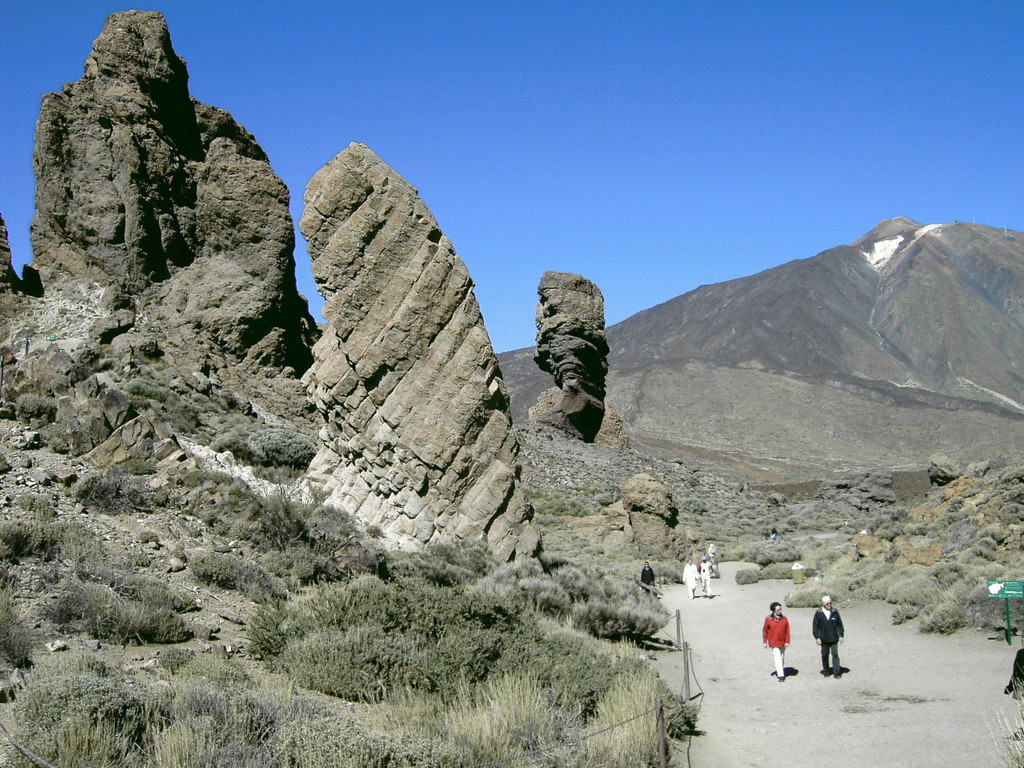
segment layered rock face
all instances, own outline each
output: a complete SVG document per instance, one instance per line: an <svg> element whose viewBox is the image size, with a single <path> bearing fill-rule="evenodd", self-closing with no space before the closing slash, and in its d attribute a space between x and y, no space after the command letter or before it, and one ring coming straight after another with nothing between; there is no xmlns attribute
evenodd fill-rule
<svg viewBox="0 0 1024 768"><path fill-rule="evenodd" d="M164 18L157 12L112 13L92 48L80 79L43 98L35 137L36 215L32 222L33 268L40 274L45 298L62 292L64 300L81 304L80 311L64 314L96 318L84 335L127 348L143 347L145 338L154 338L183 364L207 370L230 369L241 363L248 376L264 368L307 370L316 327L295 285L293 223L288 211L288 192L253 137L226 112L190 99L185 62L174 53ZM69 329L51 328L58 337L70 335Z"/></svg>
<svg viewBox="0 0 1024 768"><path fill-rule="evenodd" d="M429 542L484 538L501 559L536 553L540 540L530 521L533 513L520 487L517 439L512 431L506 392L466 268L413 187L363 145L352 144L321 169L308 184L300 227L306 241L329 325L314 348L314 363L305 377L308 392L323 419L322 446L307 475L329 492L329 501L380 527L391 541L411 550Z"/></svg>
<svg viewBox="0 0 1024 768"><path fill-rule="evenodd" d="M560 429L587 442L593 442L599 431L603 420L608 347L605 331L603 296L595 284L575 273L544 272L538 288L539 301L536 312L537 331L535 361L542 370L553 375L561 393L552 409L540 415L537 421Z"/></svg>
<svg viewBox="0 0 1024 768"><path fill-rule="evenodd" d="M17 276L13 268L12 257L8 237L8 230L1 214L0 216L0 271L0 292L5 292L14 288L17 284Z"/></svg>

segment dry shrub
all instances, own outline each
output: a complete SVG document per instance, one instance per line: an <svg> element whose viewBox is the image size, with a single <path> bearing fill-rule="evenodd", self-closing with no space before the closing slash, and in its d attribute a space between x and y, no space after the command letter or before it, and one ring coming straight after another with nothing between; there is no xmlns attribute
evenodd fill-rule
<svg viewBox="0 0 1024 768"><path fill-rule="evenodd" d="M489 681L475 690L465 689L443 717L447 737L465 764L487 763L518 757L524 753L556 743L567 723L553 705L549 693L533 673L506 675Z"/></svg>
<svg viewBox="0 0 1024 768"><path fill-rule="evenodd" d="M13 589L0 587L0 657L17 668L25 668L31 665L31 654L37 638L32 628L25 622L21 608L16 599Z"/></svg>
<svg viewBox="0 0 1024 768"><path fill-rule="evenodd" d="M75 495L82 504L106 514L115 515L132 513L151 510L152 495L145 480L131 475L123 467L116 465L109 468L104 472L91 475L80 480L75 486Z"/></svg>
<svg viewBox="0 0 1024 768"><path fill-rule="evenodd" d="M760 569L752 568L738 570L735 575L735 580L738 585L747 585L757 583L761 577Z"/></svg>
<svg viewBox="0 0 1024 768"><path fill-rule="evenodd" d="M656 677L650 672L641 672L630 675L621 676L615 683L600 699L596 719L590 724L598 733L581 744L586 756L585 765L595 768L618 768L622 766L652 766L657 764L657 737L655 703L665 693Z"/></svg>
<svg viewBox="0 0 1024 768"><path fill-rule="evenodd" d="M445 749L437 740L379 733L348 717L331 716L312 721L306 720L287 723L278 730L271 744L272 751L282 765L306 768L457 768L458 764L447 755Z"/></svg>

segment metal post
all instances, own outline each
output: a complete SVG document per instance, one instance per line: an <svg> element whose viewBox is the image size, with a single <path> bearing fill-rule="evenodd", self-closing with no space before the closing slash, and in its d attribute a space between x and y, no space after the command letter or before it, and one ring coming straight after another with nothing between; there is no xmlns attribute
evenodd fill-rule
<svg viewBox="0 0 1024 768"><path fill-rule="evenodd" d="M683 690L684 700L689 702L691 698L690 691L690 671L689 646L687 642L682 641L683 663Z"/></svg>
<svg viewBox="0 0 1024 768"><path fill-rule="evenodd" d="M682 641L681 618L681 614L679 609L676 609L675 613L676 633L677 638L676 645L677 649L682 649Z"/></svg>
<svg viewBox="0 0 1024 768"><path fill-rule="evenodd" d="M1012 645L1012 638L1010 608L1009 597L1005 597L1006 630L1006 640L1008 645Z"/></svg>
<svg viewBox="0 0 1024 768"><path fill-rule="evenodd" d="M664 707L663 700L658 699L656 703L656 712L658 747L660 768L667 768L667 745Z"/></svg>

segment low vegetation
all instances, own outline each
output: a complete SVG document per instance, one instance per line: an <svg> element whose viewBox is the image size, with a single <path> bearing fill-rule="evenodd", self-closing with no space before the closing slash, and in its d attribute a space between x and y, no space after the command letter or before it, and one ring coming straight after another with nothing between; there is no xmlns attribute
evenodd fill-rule
<svg viewBox="0 0 1024 768"><path fill-rule="evenodd" d="M678 737L694 729L697 714L668 691L632 644L602 640L577 627L565 607L539 606L522 581L546 578L568 590L571 602L620 604L616 591L562 565L553 574L497 572L482 548L472 545L439 547L396 561L387 580L369 574L350 581L312 586L300 598L269 600L257 609L250 631L250 655L262 659L258 683L241 663L174 648L161 656L157 677L147 684L79 653L44 657L13 707L17 741L33 753L60 766L136 766L150 768L217 766L318 768L384 766L456 768L542 752L551 763L570 768L656 765L657 753L654 702L663 699L671 732ZM93 587L138 596L152 587L112 573L79 573L78 597ZM641 636L645 629L620 617L617 636ZM26 758L11 753L12 765L31 765ZM149 596L150 604L173 598Z"/></svg>
<svg viewBox="0 0 1024 768"><path fill-rule="evenodd" d="M697 713L664 687L638 649L670 619L658 602L634 585L638 563L647 555L628 542L615 548L598 539L581 544L576 525L619 501L617 491L602 486L536 490L531 495L546 542L544 557L498 565L482 542L435 545L416 553L385 553L375 535L348 516L288 483L313 457L307 437L267 426L248 414L193 424L192 433L278 482L276 492L256 491L238 478L194 468L164 476L145 458L86 475L69 489L19 495L0 523L0 663L28 671L27 682L8 711L16 741L55 765L163 768L465 767L537 754L541 764L605 768L656 765L654 702L665 701L670 732L678 738L694 731ZM986 598L985 583L1020 575L1024 505L1024 469L1000 469L958 479L909 505L879 498L820 497L793 504L779 496L737 491L681 472L673 494L679 515L681 557L650 557L660 580L681 581L683 554L700 553L715 541L720 558L750 562L736 581L791 580L793 563L800 562L809 581L789 589L788 605L816 605L822 592L891 603L894 623L913 622L924 632L949 633L966 626L1002 627L1004 606ZM193 612L205 599L244 606L244 655L201 654ZM118 646L160 648L146 674L81 653L41 654L45 628ZM178 381L152 377L126 388L134 408L185 422L198 412ZM176 586L148 565L181 528L202 545L176 551ZM51 416L44 398L24 398L17 412L26 425L44 430ZM11 765L28 766L28 760L8 748L2 757ZM1024 620L1024 608L1013 602L1014 622ZM26 595L45 594L26 612Z"/></svg>

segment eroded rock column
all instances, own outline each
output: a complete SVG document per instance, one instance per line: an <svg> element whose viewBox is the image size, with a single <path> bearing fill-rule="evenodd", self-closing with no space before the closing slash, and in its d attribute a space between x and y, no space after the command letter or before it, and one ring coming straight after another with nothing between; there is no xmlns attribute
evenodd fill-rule
<svg viewBox="0 0 1024 768"><path fill-rule="evenodd" d="M429 542L484 538L501 559L536 553L540 540L530 521L533 513L521 489L517 439L512 431L506 392L466 268L413 187L364 145L352 144L321 169L308 184L300 230L305 235L328 326L314 350L314 363L305 378L308 392L323 421L320 450L308 475L329 492L329 501L380 527L392 542L411 549Z"/></svg>

